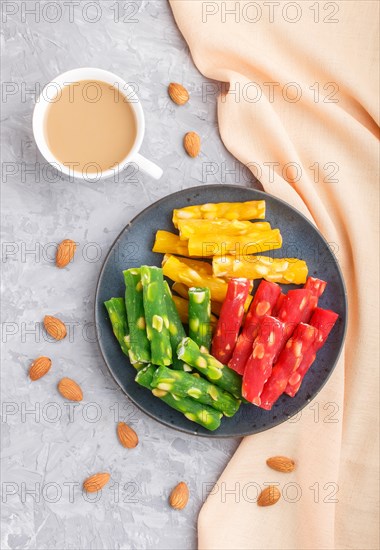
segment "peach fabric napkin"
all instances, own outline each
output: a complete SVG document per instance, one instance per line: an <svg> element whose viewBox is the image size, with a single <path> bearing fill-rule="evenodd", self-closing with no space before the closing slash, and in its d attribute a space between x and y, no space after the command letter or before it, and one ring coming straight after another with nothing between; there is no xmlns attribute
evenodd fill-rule
<svg viewBox="0 0 380 550"><path fill-rule="evenodd" d="M221 136L227 148L259 178L265 190L291 203L316 223L333 248L345 275L349 304L349 325L345 350L331 379L314 401L295 419L266 432L245 438L215 486L200 512L198 528L200 549L379 549L378 530L378 257L378 60L377 56L379 8L378 1L312 2L274 2L171 0L172 9L178 25L188 43L197 68L208 77L229 84L229 92L218 98L218 115ZM258 486L278 481L283 497L272 508L260 508L254 503ZM276 473L265 465L266 458L278 454L295 457L298 469L290 475Z"/></svg>

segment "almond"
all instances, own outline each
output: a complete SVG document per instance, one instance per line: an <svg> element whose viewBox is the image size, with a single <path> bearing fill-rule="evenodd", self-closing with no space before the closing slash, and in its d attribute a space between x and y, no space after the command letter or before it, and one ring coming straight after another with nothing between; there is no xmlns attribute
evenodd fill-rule
<svg viewBox="0 0 380 550"><path fill-rule="evenodd" d="M264 507L273 505L278 502L281 496L280 492L276 486L267 486L261 493L257 501L258 506Z"/></svg>
<svg viewBox="0 0 380 550"><path fill-rule="evenodd" d="M127 448L133 448L137 446L139 441L138 437L135 431L124 422L119 422L117 428L117 434L121 444Z"/></svg>
<svg viewBox="0 0 380 550"><path fill-rule="evenodd" d="M73 380L69 378L62 378L58 384L58 389L61 395L65 398L72 401L81 401L83 398L83 394L81 389L79 385Z"/></svg>
<svg viewBox="0 0 380 550"><path fill-rule="evenodd" d="M84 490L89 493L93 493L101 490L108 482L110 478L110 473L98 473L92 476L91 476L84 481L83 486Z"/></svg>
<svg viewBox="0 0 380 550"><path fill-rule="evenodd" d="M268 458L266 462L269 467L279 472L288 473L292 472L295 468L295 462L291 459L287 457L283 456L276 456L274 457Z"/></svg>
<svg viewBox="0 0 380 550"><path fill-rule="evenodd" d="M62 321L55 317L46 315L44 318L44 325L45 329L50 336L57 340L61 340L67 336L67 330L65 325Z"/></svg>
<svg viewBox="0 0 380 550"><path fill-rule="evenodd" d="M171 507L175 509L182 510L187 505L189 498L189 490L187 484L184 482L180 482L172 491L169 498L169 503Z"/></svg>
<svg viewBox="0 0 380 550"><path fill-rule="evenodd" d="M185 135L184 140L184 147L189 156L193 158L197 157L199 155L201 147L201 141L200 137L197 133L193 132L190 132Z"/></svg>
<svg viewBox="0 0 380 550"><path fill-rule="evenodd" d="M189 93L184 86L178 83L171 83L168 88L168 92L170 97L174 103L178 105L182 105L186 104L189 100Z"/></svg>
<svg viewBox="0 0 380 550"><path fill-rule="evenodd" d="M45 375L50 370L52 362L49 357L41 356L36 359L31 365L29 371L29 376L32 381L36 381Z"/></svg>
<svg viewBox="0 0 380 550"><path fill-rule="evenodd" d="M73 240L65 239L58 246L56 256L56 266L59 268L63 268L67 266L73 258L76 250L76 244Z"/></svg>

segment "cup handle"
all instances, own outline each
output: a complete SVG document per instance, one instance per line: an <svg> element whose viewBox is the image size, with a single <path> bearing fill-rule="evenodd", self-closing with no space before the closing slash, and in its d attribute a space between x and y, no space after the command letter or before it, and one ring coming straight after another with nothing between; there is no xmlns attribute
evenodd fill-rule
<svg viewBox="0 0 380 550"><path fill-rule="evenodd" d="M133 159L140 169L147 174L158 181L163 175L163 170L159 166L145 158L145 157L137 153Z"/></svg>

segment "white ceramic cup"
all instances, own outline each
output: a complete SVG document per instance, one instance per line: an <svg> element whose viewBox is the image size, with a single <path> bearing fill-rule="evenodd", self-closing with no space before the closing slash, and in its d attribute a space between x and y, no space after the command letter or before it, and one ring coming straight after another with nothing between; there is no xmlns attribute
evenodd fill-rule
<svg viewBox="0 0 380 550"><path fill-rule="evenodd" d="M33 132L36 143L41 153L48 162L63 173L71 177L89 180L93 179L94 174L90 175L74 169L61 163L52 153L47 142L45 132L45 119L48 108L57 97L63 87L82 80L92 80L105 82L116 87L119 91L129 102L133 110L136 121L136 137L133 147L125 158L120 162L118 167L103 171L97 175L96 180L109 178L119 172L129 163L134 163L144 172L155 179L160 179L163 173L161 168L141 155L139 153L145 133L145 118L141 104L134 89L125 81L116 75L108 71L96 68L78 68L64 73L58 76L48 84L44 88L36 103L33 115Z"/></svg>

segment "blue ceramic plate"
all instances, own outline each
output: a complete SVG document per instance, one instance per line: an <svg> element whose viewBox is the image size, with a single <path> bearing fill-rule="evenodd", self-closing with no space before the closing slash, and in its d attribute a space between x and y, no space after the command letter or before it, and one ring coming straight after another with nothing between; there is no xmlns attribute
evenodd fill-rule
<svg viewBox="0 0 380 550"><path fill-rule="evenodd" d="M347 309L345 287L340 269L328 244L312 224L301 214L283 201L260 191L231 185L207 185L177 192L160 200L147 208L126 226L115 241L104 263L99 279L96 292L95 319L101 353L115 381L133 402L146 413L163 424L188 433L211 437L234 437L252 434L269 429L287 420L296 414L314 398L329 378L335 366L343 345L346 325ZM115 338L103 303L110 298L124 295L124 284L122 271L128 268L144 265L161 265L162 255L151 252L157 229L173 230L171 219L173 209L189 205L213 202L240 202L252 200L266 200L267 219L273 227L280 228L283 238L283 247L274 254L278 257L298 257L306 260L309 267L309 275L321 278L328 282L326 290L320 301L320 307L333 310L339 314L339 319L312 367L306 376L300 390L294 398L283 395L269 412L252 405L242 405L238 413L232 418L223 418L221 427L214 432L210 432L186 419L182 414L172 409L134 382L135 373ZM292 284L284 288L295 288Z"/></svg>

